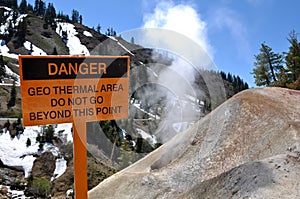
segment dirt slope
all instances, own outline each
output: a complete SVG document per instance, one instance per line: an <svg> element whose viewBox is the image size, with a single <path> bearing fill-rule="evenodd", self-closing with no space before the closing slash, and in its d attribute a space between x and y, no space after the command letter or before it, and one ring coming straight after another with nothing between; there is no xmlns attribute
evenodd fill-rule
<svg viewBox="0 0 300 199"><path fill-rule="evenodd" d="M263 89L253 89L242 92L236 95L227 101L212 112L187 131L180 133L171 140L155 151L133 165L114 175L103 182L89 192L89 198L131 198L175 198L197 186L202 182L210 179L228 171L233 168L245 163L259 160L285 153L287 148L296 142L300 140L300 92L285 89L275 88L265 88Z"/></svg>
<svg viewBox="0 0 300 199"><path fill-rule="evenodd" d="M261 199L270 198L274 199L281 198L295 199L300 198L299 182L300 172L300 157L298 151L295 153L291 153L274 156L263 160L246 163L239 166L212 179L203 182L193 188L178 198L185 199L204 199L227 198L259 198Z"/></svg>

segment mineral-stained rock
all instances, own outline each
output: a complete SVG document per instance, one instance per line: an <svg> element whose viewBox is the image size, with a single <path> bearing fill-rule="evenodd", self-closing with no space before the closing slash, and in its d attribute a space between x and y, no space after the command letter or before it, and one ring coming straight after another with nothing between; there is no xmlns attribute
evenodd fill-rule
<svg viewBox="0 0 300 199"><path fill-rule="evenodd" d="M192 194L193 188L200 189L202 183L221 175L229 171L239 171L239 169L231 170L240 165L244 164L244 171L251 171L252 167L261 169L265 172L253 173L253 180L260 179L257 185L253 184L249 188L249 194L261 187L268 187L272 190L279 187L272 185L274 178L279 185L281 180L285 180L280 177L276 178L270 164L260 160L287 153L286 149L299 140L300 136L300 92L281 88L265 88L263 89L251 89L235 95L197 123L192 128L177 135L165 144L149 155L127 168L107 179L89 192L89 198L115 198L131 198L176 198L185 193ZM286 175L290 182L300 178L296 175ZM236 194L245 192L233 189L228 194ZM300 189L299 183L291 187ZM249 177L240 173L241 179ZM286 154L283 158L292 161ZM234 176L230 179L238 180L238 176ZM241 185L240 179L237 183L237 187ZM280 158L279 162L283 163Z"/></svg>

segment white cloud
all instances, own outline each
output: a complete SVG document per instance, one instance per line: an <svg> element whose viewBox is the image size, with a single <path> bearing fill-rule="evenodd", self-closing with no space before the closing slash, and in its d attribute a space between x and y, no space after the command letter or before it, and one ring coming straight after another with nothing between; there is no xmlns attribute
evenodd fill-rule
<svg viewBox="0 0 300 199"><path fill-rule="evenodd" d="M243 56L248 56L250 52L250 45L247 39L248 35L248 30L246 26L239 20L239 15L231 9L222 7L216 10L213 15L213 25L218 29L228 29L229 32L232 38L237 49L239 54Z"/></svg>

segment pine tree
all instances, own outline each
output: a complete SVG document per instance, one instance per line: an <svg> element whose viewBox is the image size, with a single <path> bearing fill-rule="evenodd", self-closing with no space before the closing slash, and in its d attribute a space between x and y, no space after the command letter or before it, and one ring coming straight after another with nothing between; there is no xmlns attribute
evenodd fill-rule
<svg viewBox="0 0 300 199"><path fill-rule="evenodd" d="M72 22L74 22L78 23L79 21L79 12L77 10L73 9L72 11L72 15L71 19L72 17Z"/></svg>
<svg viewBox="0 0 300 199"><path fill-rule="evenodd" d="M255 68L253 70L252 74L254 74L255 82L259 84L256 85L260 86L267 85L267 86L277 81L277 77L278 71L280 71L283 67L283 58L281 54L273 52L272 48L263 43L262 42L260 50L260 53L256 55L255 56L256 61L254 63Z"/></svg>
<svg viewBox="0 0 300 199"><path fill-rule="evenodd" d="M41 0L35 0L34 8L34 12L37 13L39 9L39 1Z"/></svg>
<svg viewBox="0 0 300 199"><path fill-rule="evenodd" d="M4 62L3 57L4 56L0 55L0 81L1 83L4 77L5 77L6 73Z"/></svg>
<svg viewBox="0 0 300 199"><path fill-rule="evenodd" d="M47 125L49 126L44 127L44 132L45 140L46 142L50 142L51 143L54 136L54 129L52 125Z"/></svg>
<svg viewBox="0 0 300 199"><path fill-rule="evenodd" d="M33 13L33 9L34 10L32 5L28 3L27 6L27 12L29 13Z"/></svg>
<svg viewBox="0 0 300 199"><path fill-rule="evenodd" d="M17 10L18 9L18 5L17 0L11 0L11 8L14 8L12 9Z"/></svg>
<svg viewBox="0 0 300 199"><path fill-rule="evenodd" d="M22 0L19 7L19 11L22 15L23 14L27 13L27 1L26 0Z"/></svg>
<svg viewBox="0 0 300 199"><path fill-rule="evenodd" d="M4 16L4 9L0 9L0 25L4 24L6 22Z"/></svg>
<svg viewBox="0 0 300 199"><path fill-rule="evenodd" d="M96 30L99 34L101 31L101 27L99 23L98 24Z"/></svg>
<svg viewBox="0 0 300 199"><path fill-rule="evenodd" d="M296 32L293 30L289 35L288 42L289 40L291 47L290 45L289 50L287 53L286 57L285 57L288 75L289 75L290 82L293 82L297 80L300 76L300 46L299 41L298 41Z"/></svg>
<svg viewBox="0 0 300 199"><path fill-rule="evenodd" d="M271 82L271 76L269 72L269 70L266 65L258 65L260 66L256 66L253 70L251 74L253 74L255 79L255 84L258 86L269 86Z"/></svg>
<svg viewBox="0 0 300 199"><path fill-rule="evenodd" d="M34 11L37 16L44 16L45 12L46 9L45 4L42 0L35 0L35 2Z"/></svg>
<svg viewBox="0 0 300 199"><path fill-rule="evenodd" d="M82 24L83 19L81 14L79 17L79 23Z"/></svg>
<svg viewBox="0 0 300 199"><path fill-rule="evenodd" d="M58 55L58 53L56 47L54 47L52 54L53 55Z"/></svg>
<svg viewBox="0 0 300 199"><path fill-rule="evenodd" d="M25 40L27 28L27 23L25 19L23 21L19 23L17 35L17 44L16 42L17 47L16 45L17 48L23 46L24 43L26 39Z"/></svg>
<svg viewBox="0 0 300 199"><path fill-rule="evenodd" d="M52 25L55 21L56 15L56 11L53 5L54 4L49 3L45 13L45 18L44 16L45 22L46 24L50 24Z"/></svg>

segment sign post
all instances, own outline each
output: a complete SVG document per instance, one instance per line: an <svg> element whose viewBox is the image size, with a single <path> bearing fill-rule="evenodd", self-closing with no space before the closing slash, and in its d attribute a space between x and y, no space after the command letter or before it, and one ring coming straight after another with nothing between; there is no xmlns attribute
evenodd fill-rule
<svg viewBox="0 0 300 199"><path fill-rule="evenodd" d="M25 126L65 123L73 123L74 153L74 173L75 193L76 199L86 199L88 190L87 181L87 162L86 139L86 122L91 121L120 119L128 117L128 101L129 79L130 60L129 56L19 56L22 103L23 122Z"/></svg>

